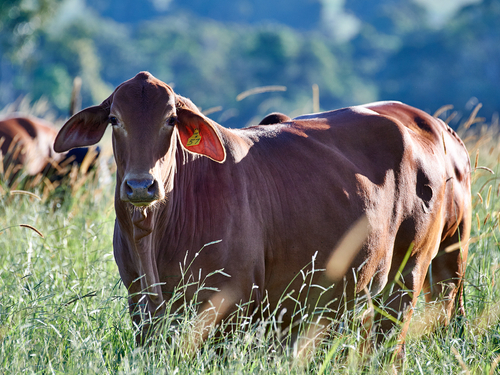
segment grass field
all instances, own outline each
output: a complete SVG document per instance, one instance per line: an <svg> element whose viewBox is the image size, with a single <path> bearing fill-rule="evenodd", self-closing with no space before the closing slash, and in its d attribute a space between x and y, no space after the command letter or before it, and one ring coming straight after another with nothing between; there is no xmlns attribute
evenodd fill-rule
<svg viewBox="0 0 500 375"><path fill-rule="evenodd" d="M0 373L7 374L293 374L311 373L379 374L390 370L386 364L389 347L382 347L370 356L360 359L357 349L361 342L359 324L346 324L344 331L331 338L320 347L312 361L306 364L296 362L289 353L282 351L262 326L244 327L229 340L224 337L211 337L201 351L191 358L183 356L179 340L170 341L168 331L147 348L137 348L134 342L135 329L129 318L125 289L120 280L112 252L114 182L103 182L96 179L75 179L77 186L63 194L52 194L52 199L38 198L27 194L11 192L4 187L0 195ZM497 364L500 359L500 287L498 275L500 260L498 223L500 212L500 182L497 177L500 170L499 130L494 125L461 132L470 152L473 170L473 226L465 288L466 318L432 334L425 334L420 322L425 319L423 304L419 304L407 343L405 364L402 372L410 374L485 374L499 372ZM188 326L190 322L188 313L181 324ZM44 192L34 189L34 193L43 198Z"/></svg>

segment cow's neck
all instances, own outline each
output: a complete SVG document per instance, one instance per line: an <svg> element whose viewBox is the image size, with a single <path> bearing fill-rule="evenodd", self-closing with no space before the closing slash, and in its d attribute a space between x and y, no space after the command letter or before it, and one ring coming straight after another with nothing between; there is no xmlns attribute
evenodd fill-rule
<svg viewBox="0 0 500 375"><path fill-rule="evenodd" d="M141 240L145 237L149 235L153 232L153 219L152 219L154 215L148 214L148 210L146 208L142 209L135 209L131 216L133 227L133 238L135 243Z"/></svg>
<svg viewBox="0 0 500 375"><path fill-rule="evenodd" d="M159 279L158 270L156 262L158 249L155 245L154 238L155 218L157 214L155 210L139 208L133 208L128 204L121 201L119 189L121 182L120 178L117 174L117 186L115 194L115 207L118 224L120 226L123 240L127 242L128 248L131 252L130 256L136 260L136 271L140 278L140 284L142 292L146 294L151 304L147 304L147 310L154 315L161 312L155 310L163 303L163 298Z"/></svg>
<svg viewBox="0 0 500 375"><path fill-rule="evenodd" d="M163 301L162 291L161 289L157 264L157 258L156 254L157 250L153 243L153 238L151 234L153 230L154 215L148 215L147 210L135 211L132 216L133 226L133 235L136 255L138 256L140 265L139 274L145 276L140 279L141 285L141 289L150 293L147 297L152 301L156 309Z"/></svg>

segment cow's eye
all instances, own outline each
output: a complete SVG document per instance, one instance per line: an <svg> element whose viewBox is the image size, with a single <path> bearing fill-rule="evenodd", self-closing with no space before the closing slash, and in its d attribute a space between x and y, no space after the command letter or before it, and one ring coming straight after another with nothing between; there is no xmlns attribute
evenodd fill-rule
<svg viewBox="0 0 500 375"><path fill-rule="evenodd" d="M167 121L167 124L170 126L174 126L177 122L177 117L175 116L170 117Z"/></svg>
<svg viewBox="0 0 500 375"><path fill-rule="evenodd" d="M109 116L109 121L112 126L114 126L118 125L118 119L114 116Z"/></svg>

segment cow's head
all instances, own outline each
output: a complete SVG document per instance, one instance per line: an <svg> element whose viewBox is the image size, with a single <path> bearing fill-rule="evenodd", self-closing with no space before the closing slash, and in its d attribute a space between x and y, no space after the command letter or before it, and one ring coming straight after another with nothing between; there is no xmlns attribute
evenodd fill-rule
<svg viewBox="0 0 500 375"><path fill-rule="evenodd" d="M184 148L189 152L205 156L221 163L225 160L225 150L216 127L213 122L202 114L191 101L175 94L169 86L146 72L142 72L118 86L110 97L97 106L87 108L70 118L57 135L54 146L55 151L63 152L72 148L93 145L101 139L108 124L112 126L113 149L117 166L117 173L121 182L120 191L120 199L138 206L146 206L164 198L165 169L164 164L172 162L177 136Z"/></svg>

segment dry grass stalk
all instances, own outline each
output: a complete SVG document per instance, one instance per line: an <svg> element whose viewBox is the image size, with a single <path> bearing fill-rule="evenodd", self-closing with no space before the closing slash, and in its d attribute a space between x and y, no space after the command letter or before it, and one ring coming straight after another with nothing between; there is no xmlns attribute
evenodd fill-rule
<svg viewBox="0 0 500 375"><path fill-rule="evenodd" d="M78 178L72 186L73 193L77 192L81 188L82 188L85 183L92 177L90 173L79 173L79 177Z"/></svg>
<svg viewBox="0 0 500 375"><path fill-rule="evenodd" d="M473 148L472 144L474 140L476 140L477 136L469 133L471 132L467 132L465 133L459 130L458 132L462 134L460 134L460 137L464 143L464 144L468 145L467 149L471 149Z"/></svg>
<svg viewBox="0 0 500 375"><path fill-rule="evenodd" d="M493 375L494 374L499 362L500 362L500 355L496 357L492 363L490 368L489 375Z"/></svg>
<svg viewBox="0 0 500 375"><path fill-rule="evenodd" d="M479 240L490 237L494 234L494 232L491 232L484 234L474 237L472 237L468 240L467 245L469 245L479 241ZM462 242L457 242L457 243L450 245L445 248L445 253L449 253L457 250L461 248L462 246Z"/></svg>
<svg viewBox="0 0 500 375"><path fill-rule="evenodd" d="M64 167L63 165L58 163L58 162L51 158L50 160L49 158L49 162L52 168L54 168L57 172L57 174L63 175L65 171Z"/></svg>
<svg viewBox="0 0 500 375"><path fill-rule="evenodd" d="M451 115L446 118L445 122L448 126L449 124L458 114L457 110L456 112L455 110Z"/></svg>
<svg viewBox="0 0 500 375"><path fill-rule="evenodd" d="M266 86L256 87L252 89L248 90L245 91L237 95L236 100L240 101L244 99L249 96L262 93L269 92L281 91L285 91L287 90L286 86L272 85L270 86Z"/></svg>
<svg viewBox="0 0 500 375"><path fill-rule="evenodd" d="M474 109L471 114L468 120L463 124L464 129L469 129L472 124L479 122L483 122L484 120L484 118L476 118L476 116L479 110L481 109L482 105L480 102Z"/></svg>
<svg viewBox="0 0 500 375"><path fill-rule="evenodd" d="M434 112L433 117L437 118L438 117L445 112L454 108L454 106L452 105L444 105Z"/></svg>
<svg viewBox="0 0 500 375"><path fill-rule="evenodd" d="M436 328L446 322L447 318L447 313L445 307L442 303L429 303L425 305L425 309L424 313L414 316L409 327L408 332L408 336L414 339L418 339L422 337L430 334L434 332Z"/></svg>
<svg viewBox="0 0 500 375"><path fill-rule="evenodd" d="M13 150L13 152L7 154L12 154L12 160L17 160L17 159L19 156L19 154L24 154L26 153L26 149L20 145L18 144L17 143ZM16 136L17 138L17 135Z"/></svg>
<svg viewBox="0 0 500 375"><path fill-rule="evenodd" d="M224 108L221 106L215 106L201 112L206 116L207 116L213 113L221 111Z"/></svg>
<svg viewBox="0 0 500 375"><path fill-rule="evenodd" d="M487 167L481 166L479 166L475 169L478 170L484 170L492 174L495 174L495 172L491 169Z"/></svg>
<svg viewBox="0 0 500 375"><path fill-rule="evenodd" d="M475 148L480 149L484 147L486 145L491 142L492 136L493 135L488 136L482 135L479 135L473 136L474 140L475 138L476 140L475 144L471 147L469 148Z"/></svg>
<svg viewBox="0 0 500 375"><path fill-rule="evenodd" d="M50 193L54 192L56 187L57 187L57 183L55 183L51 182L48 178L45 178L43 181L49 192Z"/></svg>
<svg viewBox="0 0 500 375"><path fill-rule="evenodd" d="M70 105L70 111L69 115L72 116L78 112L81 108L81 91L82 81L81 77L77 76L76 76L73 81L73 85L71 94Z"/></svg>
<svg viewBox="0 0 500 375"><path fill-rule="evenodd" d="M43 174L39 173L31 180L27 186L27 188L34 188L38 186L42 183L42 179L44 178Z"/></svg>
<svg viewBox="0 0 500 375"><path fill-rule="evenodd" d="M5 172L4 177L4 181L9 181L11 176L12 175L16 172L12 171L14 170L14 164L9 164L6 171Z"/></svg>
<svg viewBox="0 0 500 375"><path fill-rule="evenodd" d="M480 201L483 206L484 202L484 201L482 196L478 191L476 194L480 200Z"/></svg>
<svg viewBox="0 0 500 375"><path fill-rule="evenodd" d="M463 360L460 354L456 348L452 346L451 349L455 357L464 371L466 375L470 374L470 371L469 371L467 366Z"/></svg>
<svg viewBox="0 0 500 375"><path fill-rule="evenodd" d="M345 274L348 268L363 245L369 234L371 229L368 219L364 213L351 227L344 235L339 242L339 243L332 253L326 267L326 274L331 280L336 281L341 279Z"/></svg>
<svg viewBox="0 0 500 375"><path fill-rule="evenodd" d="M489 208L490 200L491 199L492 185L490 185L488 189L488 191L486 201L486 208Z"/></svg>
<svg viewBox="0 0 500 375"><path fill-rule="evenodd" d="M16 134L13 138L10 144L8 149L7 150L7 155L11 155L15 147L17 147L19 139L20 139L20 135L18 134Z"/></svg>
<svg viewBox="0 0 500 375"><path fill-rule="evenodd" d="M10 193L12 195L19 194L23 195L27 195L37 199L40 200L42 200L39 196L31 192L23 190L11 190Z"/></svg>
<svg viewBox="0 0 500 375"><path fill-rule="evenodd" d="M320 111L319 92L319 87L317 84L313 84L312 86L313 102L313 112L316 113Z"/></svg>
<svg viewBox="0 0 500 375"><path fill-rule="evenodd" d="M192 358L208 337L213 328L218 324L219 324L222 318L237 301L235 301L234 294L230 289L226 289L217 293L207 302L202 306L194 321L190 330L185 336L182 342L184 343L183 354L189 358Z"/></svg>
<svg viewBox="0 0 500 375"><path fill-rule="evenodd" d="M371 352L372 346L371 342L369 341L371 332L375 322L375 310L371 296L371 295L366 285L364 288L364 292L367 298L367 310L363 314L361 318L363 334L364 336L364 340L361 345L360 350L361 355L367 354Z"/></svg>
<svg viewBox="0 0 500 375"><path fill-rule="evenodd" d="M82 174L86 174L89 170L93 161L97 159L98 154L97 149L94 147L90 148L89 148L80 166L80 171Z"/></svg>
<svg viewBox="0 0 500 375"><path fill-rule="evenodd" d="M319 318L317 322L309 324L306 330L305 336L299 337L295 346L294 356L299 365L302 367L308 364L312 360L317 349L321 344L328 332L328 328L330 323L328 319L324 318Z"/></svg>
<svg viewBox="0 0 500 375"><path fill-rule="evenodd" d="M486 225L487 222L490 217L490 213L487 213L487 214L484 220L483 221L483 226Z"/></svg>
<svg viewBox="0 0 500 375"><path fill-rule="evenodd" d="M44 236L39 230L32 226L28 224L19 224L20 227L27 228L32 230L36 233L41 237L44 238Z"/></svg>

